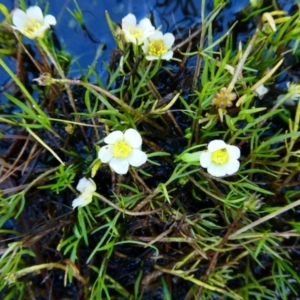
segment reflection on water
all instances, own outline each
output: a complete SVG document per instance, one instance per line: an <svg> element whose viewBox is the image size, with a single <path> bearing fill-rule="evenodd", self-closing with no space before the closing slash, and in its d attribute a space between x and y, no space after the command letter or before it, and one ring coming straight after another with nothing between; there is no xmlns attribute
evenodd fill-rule
<svg viewBox="0 0 300 300"><path fill-rule="evenodd" d="M108 11L113 21L118 22L128 13L131 12L136 15L138 20L146 16L151 15L156 26L162 26L163 32L172 31L179 34L198 25L199 27L200 19L199 15L200 11L199 0L164 1L158 0L142 1L125 0L100 1L94 0L90 1L78 0L77 3L82 10L86 27L82 28L72 16L68 10L74 11L76 7L73 1L69 0L61 1L50 1L49 12L55 16L58 23L53 29L59 43L60 47L66 47L66 51L70 53L75 59L72 66L70 75L73 77L80 75L80 65L83 71L94 62L95 56L101 54L98 60L99 64L97 70L100 75L104 70L101 61L108 61L111 52L115 47L115 43L108 28L105 17L105 11ZM1 2L7 6L9 10L13 10L13 1L5 0ZM0 73L1 83L8 79L8 75L4 74L1 69ZM25 43L32 43L26 39ZM10 65L13 67L13 61Z"/></svg>
<svg viewBox="0 0 300 300"><path fill-rule="evenodd" d="M200 27L201 21L201 1L197 0L139 0L141 1L125 0L100 1L94 0L89 1L81 0L77 1L79 6L82 10L86 27L82 28L72 16L68 10L74 11L76 7L72 0L64 0L62 1L49 1L49 13L54 15L57 19L58 23L53 29L59 45L65 48L74 58L69 75L71 77L76 77L84 73L87 67L93 63L96 58L98 62L97 71L101 77L106 72L101 61L108 61L112 50L115 48L115 43L108 28L105 17L105 11L108 11L113 21L120 22L125 15L130 12L136 15L138 20L146 16L150 16L156 27L161 26L164 33L169 31L174 33L178 41L187 36L189 29L195 30ZM218 35L225 30L234 22L235 17L232 11L239 11L248 5L248 0L240 0L238 1L230 1L229 5L222 12L223 17L218 21L216 35ZM213 9L213 1L207 1L206 10L206 15ZM2 1L11 11L13 8L13 0L4 0ZM1 84L9 79L7 74L0 70ZM9 65L14 69L14 61L10 60ZM25 39L26 44L33 42Z"/></svg>

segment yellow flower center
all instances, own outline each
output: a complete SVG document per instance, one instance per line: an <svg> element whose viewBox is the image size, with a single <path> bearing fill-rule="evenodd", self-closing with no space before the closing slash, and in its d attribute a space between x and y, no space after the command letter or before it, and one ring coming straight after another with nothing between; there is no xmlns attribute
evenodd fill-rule
<svg viewBox="0 0 300 300"><path fill-rule="evenodd" d="M229 155L226 149L226 148L218 150L217 150L212 153L212 162L217 165L223 165L227 163L229 159Z"/></svg>
<svg viewBox="0 0 300 300"><path fill-rule="evenodd" d="M156 40L151 42L150 41L149 50L149 55L157 56L161 56L163 54L167 52L167 49L163 41L164 40Z"/></svg>
<svg viewBox="0 0 300 300"><path fill-rule="evenodd" d="M133 37L137 39L141 38L142 34L143 34L143 30L139 29L135 27L134 27L130 29L130 32Z"/></svg>
<svg viewBox="0 0 300 300"><path fill-rule="evenodd" d="M131 148L126 142L122 141L116 143L113 148L113 156L119 158L123 158L128 157L131 151Z"/></svg>
<svg viewBox="0 0 300 300"><path fill-rule="evenodd" d="M42 25L43 24L38 21L33 19L30 19L24 27L23 29L29 37L31 37L34 31L35 31L41 27Z"/></svg>

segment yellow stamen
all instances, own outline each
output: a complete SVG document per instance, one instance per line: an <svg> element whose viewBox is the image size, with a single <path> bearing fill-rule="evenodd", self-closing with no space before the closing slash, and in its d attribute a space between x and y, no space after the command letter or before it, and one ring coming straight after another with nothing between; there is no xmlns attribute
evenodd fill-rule
<svg viewBox="0 0 300 300"><path fill-rule="evenodd" d="M223 165L227 163L229 159L229 155L226 149L226 148L218 150L217 150L212 153L212 162L216 164L217 165Z"/></svg>
<svg viewBox="0 0 300 300"><path fill-rule="evenodd" d="M123 158L128 157L131 151L131 148L126 142L122 141L120 142L119 142L114 145L113 152L114 157L120 158L123 157Z"/></svg>
<svg viewBox="0 0 300 300"><path fill-rule="evenodd" d="M133 28L131 28L130 31L131 35L135 38L137 39L141 38L142 34L143 34L143 30L139 29L135 27Z"/></svg>
<svg viewBox="0 0 300 300"><path fill-rule="evenodd" d="M149 50L149 55L157 56L161 56L163 54L167 52L167 49L163 41L164 40L156 40L151 42L150 41Z"/></svg>
<svg viewBox="0 0 300 300"><path fill-rule="evenodd" d="M27 22L26 27L25 25L23 29L27 34L28 36L32 36L33 32L39 29L42 26L42 22L41 24L40 22L33 19L32 19Z"/></svg>

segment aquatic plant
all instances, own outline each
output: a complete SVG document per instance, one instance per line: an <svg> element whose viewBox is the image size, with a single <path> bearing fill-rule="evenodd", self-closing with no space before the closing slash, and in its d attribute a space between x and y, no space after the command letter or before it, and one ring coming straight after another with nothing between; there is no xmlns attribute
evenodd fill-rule
<svg viewBox="0 0 300 300"><path fill-rule="evenodd" d="M50 26L56 25L56 21L55 17L51 15L46 15L44 18L41 8L37 6L31 6L25 12L17 7L12 13L12 21L14 25L13 28L21 32L22 34L31 39L40 38L44 36L46 30L50 28Z"/></svg>
<svg viewBox="0 0 300 300"><path fill-rule="evenodd" d="M134 129L130 128L125 131L124 134L120 131L115 131L109 134L104 140L107 145L100 148L98 155L99 159L104 163L109 163L109 165L116 173L121 174L126 174L128 171L130 165L135 167L139 167L147 161L147 156L144 152L140 150L142 143L142 139L139 133Z"/></svg>
<svg viewBox="0 0 300 300"><path fill-rule="evenodd" d="M191 1L170 1L162 14L158 5L152 15L143 15L140 21L131 13L118 13L111 19L110 11L104 13L116 46L107 49L104 42L95 39L85 10L76 1L73 10L68 10L84 35L92 41L87 57L91 60L88 65L81 64L80 57L86 53L74 54L76 39L64 44L59 31L61 20L58 16L54 35L47 30L57 19L47 17L54 4L33 10L20 0L20 9L11 12L1 3L0 10L4 16L0 29L0 68L11 80L1 88L0 119L0 232L1 236L0 263L0 299L24 299L27 294L34 298L137 299L286 299L300 297L299 260L299 139L300 135L299 72L300 11L296 5L289 6L275 0L267 8L262 1L240 7L228 1L194 1L199 7L187 4ZM188 11L192 19L176 20L176 9ZM104 14L95 9L93 27ZM99 73L99 64L103 62L104 75ZM101 56L105 51L110 53L110 60ZM90 1L91 7L102 1ZM23 19L14 23L19 14ZM295 106L286 106L291 100ZM22 38L22 34L34 40Z"/></svg>
<svg viewBox="0 0 300 300"><path fill-rule="evenodd" d="M77 190L81 193L80 196L73 200L72 205L73 209L75 209L77 207L82 207L89 204L92 200L93 194L96 190L96 185L92 178L88 178L88 179L84 177L80 179L76 187Z"/></svg>
<svg viewBox="0 0 300 300"><path fill-rule="evenodd" d="M156 31L145 40L143 45L142 48L144 52L146 55L146 59L151 61L152 60L162 59L163 60L170 60L173 56L173 52L171 49L174 43L175 39L174 35L170 33L165 33L164 35L161 31Z"/></svg>
<svg viewBox="0 0 300 300"><path fill-rule="evenodd" d="M237 146L227 145L223 140L212 140L208 145L208 150L201 153L200 156L200 164L203 168L207 168L207 172L214 176L221 177L227 175L231 175L237 172L239 168L240 164L238 160L240 157L240 150Z"/></svg>
<svg viewBox="0 0 300 300"><path fill-rule="evenodd" d="M152 35L155 30L154 25L153 27L149 18L145 18L141 20L137 25L136 16L130 13L122 19L122 30L124 34L125 40L126 42L130 42L134 44L140 45L144 43L144 42L148 37Z"/></svg>

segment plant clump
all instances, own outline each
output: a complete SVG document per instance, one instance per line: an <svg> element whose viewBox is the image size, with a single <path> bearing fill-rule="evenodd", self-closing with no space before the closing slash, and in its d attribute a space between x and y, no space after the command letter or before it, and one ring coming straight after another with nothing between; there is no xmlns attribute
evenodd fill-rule
<svg viewBox="0 0 300 300"><path fill-rule="evenodd" d="M236 13L228 1L201 1L201 9L195 13L202 23L194 26L174 22L167 33L164 21L146 16L139 21L131 12L113 21L108 11L103 13L116 45L109 62L104 62L105 76L100 76L97 67L101 51L97 51L94 62L88 66L79 66L80 77L74 78L71 72L76 59L67 52L74 45L59 45L56 41L58 16L45 15L52 5L28 7L20 0L20 7L11 12L1 3L0 9L5 18L0 25L0 67L13 84L3 86L0 107L0 232L1 236L0 263L0 299L22 299L27 295L35 299L221 299L296 299L300 295L299 256L299 194L300 95L298 66L300 33L300 7L296 3L288 10L280 0L266 6L262 1L251 1ZM83 11L75 0L76 9L68 11L85 32L89 33ZM167 7L171 11L186 7L170 1Z"/></svg>

